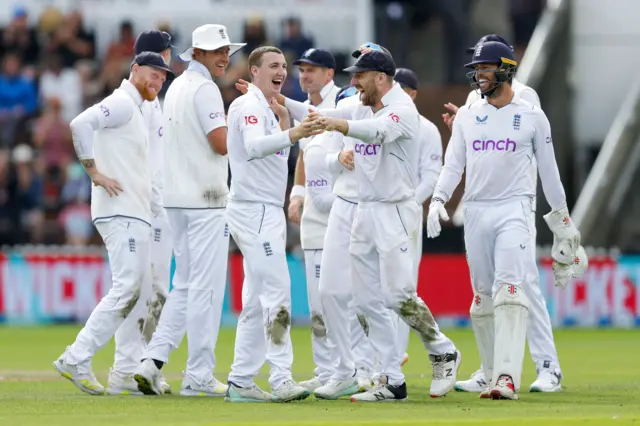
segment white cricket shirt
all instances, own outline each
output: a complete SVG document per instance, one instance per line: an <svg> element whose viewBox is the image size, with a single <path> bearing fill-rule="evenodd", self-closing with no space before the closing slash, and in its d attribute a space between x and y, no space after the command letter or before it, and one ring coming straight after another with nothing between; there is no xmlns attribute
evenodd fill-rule
<svg viewBox="0 0 640 426"><path fill-rule="evenodd" d="M539 97L537 93L534 89L530 87L525 85L514 78L512 82L512 89L515 93L519 94L521 98L531 103L539 108L541 108ZM465 103L465 105L470 105L477 100L481 99L481 95L478 90L472 90L469 94Z"/></svg>
<svg viewBox="0 0 640 426"><path fill-rule="evenodd" d="M214 152L209 143L207 135L217 128L226 126L223 100L220 91L206 68L202 64L192 60L187 70L173 81L168 90L164 100L164 112L166 127L164 131L165 156L164 161L164 203L167 208L220 208L226 206L228 191L228 158Z"/></svg>
<svg viewBox="0 0 640 426"><path fill-rule="evenodd" d="M554 152L549 122L543 111L515 94L511 103L502 108L498 109L488 103L486 99L481 99L468 106L460 108L454 121L451 139L446 151L444 165L433 194L447 202L460 181L463 172L466 166L466 180L463 202L505 200L517 197L534 197L536 193L536 162L545 196L553 211L561 208L566 202L564 189L561 182Z"/></svg>
<svg viewBox="0 0 640 426"><path fill-rule="evenodd" d="M143 100L137 89L127 80L123 80L121 86L101 102L87 109L70 123L74 146L80 160L94 159L97 170L102 174L117 181L123 190L118 196L111 197L104 188L92 185L91 202L91 214L94 222L108 221L116 217L123 217L140 220L148 224L151 222L151 176L149 163L148 126L141 111Z"/></svg>
<svg viewBox="0 0 640 426"><path fill-rule="evenodd" d="M148 156L152 183L151 206L152 213L158 214L164 206L162 193L164 181L163 173L164 165L164 143L163 139L164 131L164 118L159 100L157 99L152 102L144 101L142 107L143 115L148 126L149 142L149 154Z"/></svg>
<svg viewBox="0 0 640 426"><path fill-rule="evenodd" d="M288 172L288 160L291 144L288 131L282 132L276 118L261 90L250 83L247 93L234 100L230 106L228 113L228 136L227 141L229 161L231 172L231 184L230 199L234 201L255 202L283 207L284 203Z"/></svg>
<svg viewBox="0 0 640 426"><path fill-rule="evenodd" d="M434 123L421 116L420 121L418 177L418 184L416 190L416 201L422 205L432 194L442 167L442 156L443 152L441 135Z"/></svg>
<svg viewBox="0 0 640 426"><path fill-rule="evenodd" d="M321 89L320 94L322 100L316 108L335 108L335 99L337 94L340 90L340 87L336 86L333 80L332 80ZM298 143L300 150L304 150L306 146L315 136L311 136L311 137L300 139ZM310 105L310 100L308 99L302 103L306 105ZM297 125L300 123L296 120L295 124Z"/></svg>

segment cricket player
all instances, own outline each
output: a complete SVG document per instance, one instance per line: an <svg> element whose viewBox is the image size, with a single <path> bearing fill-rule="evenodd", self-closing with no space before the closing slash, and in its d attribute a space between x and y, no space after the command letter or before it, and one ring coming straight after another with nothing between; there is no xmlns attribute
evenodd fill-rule
<svg viewBox="0 0 640 426"><path fill-rule="evenodd" d="M310 130L309 122L290 128L290 117L285 108L277 104L273 97L278 95L287 76L287 64L281 51L277 47L265 46L252 51L248 60L252 83L247 93L234 100L228 111L229 135L229 159L232 177L227 217L230 232L242 253L245 277L243 285L242 310L238 320L234 359L228 379L229 385L225 402L284 402L307 398L311 393L293 381L291 369L293 354L290 336L291 310L290 279L285 251L286 223L283 209L287 182L289 153L291 146L302 139L322 132ZM254 381L266 358L271 368L270 376L272 395L258 388Z"/></svg>
<svg viewBox="0 0 640 426"><path fill-rule="evenodd" d="M529 319L527 329L527 338L531 354L538 374L537 378L529 387L529 392L554 392L561 391L561 382L562 374L553 335L551 322L544 297L540 289L538 279L535 285L525 286L524 290L529 301ZM477 371L472 374L470 380L456 382L456 391L481 392L487 388L488 380L484 377L482 365ZM535 90L521 83L514 77L511 89L523 99L541 109L539 98ZM489 34L484 36L477 42L476 47L487 41L499 42L514 50L504 38L496 34ZM449 103L445 105L454 115L443 114L444 121L450 128L458 108L454 105ZM468 95L465 105L470 105L483 97L478 90L472 90ZM464 203L459 203L453 218L454 223L463 223L463 217ZM472 55L476 48L469 48L468 53Z"/></svg>
<svg viewBox="0 0 640 426"><path fill-rule="evenodd" d="M163 311L157 329L135 374L139 390L146 394L162 394L158 381L163 364L167 363L171 351L178 347L186 331L189 355L180 394L184 396L224 396L228 387L213 376L216 363L214 352L220 325L227 274L229 237L225 212L228 190L227 130L222 96L213 78L224 76L231 56L246 44L231 43L224 25L207 24L196 28L192 34L192 45L179 56L184 61L190 61L187 70L173 81L166 94L164 104L166 124L164 171L165 175L163 196L174 237L174 252L176 263L173 287Z"/></svg>
<svg viewBox="0 0 640 426"><path fill-rule="evenodd" d="M511 88L517 67L512 50L503 43L490 41L477 46L468 67L473 69L468 75L475 90L479 90L482 98L460 109L453 124L453 133L445 155L445 162L430 205L427 222L428 237L435 238L440 234L440 219L449 220L444 206L457 186L466 166L465 211L465 242L474 294L470 312L485 378L489 378L489 389L480 395L497 399L518 399L528 318L531 302L525 287L538 285L535 249L536 165L539 172L546 199L553 210L544 217L555 236L552 254L555 261L556 285L565 286L571 276L559 272L573 267L574 260L579 256L578 263L586 262L583 249L579 249L580 235L569 217L564 191L555 159L549 122L540 108L525 100Z"/></svg>
<svg viewBox="0 0 640 426"><path fill-rule="evenodd" d="M354 73L352 83L360 92L361 104L352 109L334 110L332 117L314 112L309 114L308 119L313 120L313 128L335 131L358 140L354 147L355 155L354 167L358 188L358 204L352 229L350 246L355 302L366 316L369 327L369 338L379 358L380 372L379 383L370 391L353 395L350 400L372 402L405 400L407 396L405 380L401 370L401 359L395 338L388 338L397 334L388 310L379 305L380 293L386 306L401 316L420 336L426 348L430 350L434 369L434 378L430 391L432 396L442 396L453 388L460 355L451 341L440 332L429 310L416 293L415 266L415 255L421 219L419 206L415 199L418 150L419 115L412 100L393 80L396 69L392 56L379 51L370 51L361 55L354 66L344 71ZM364 118L372 111L373 118Z"/></svg>
<svg viewBox="0 0 640 426"><path fill-rule="evenodd" d="M442 167L442 139L438 129L431 121L420 115L419 150L419 155L417 173L418 184L415 191L415 197L421 209L420 215L421 221L419 228L418 245L416 252L416 281L417 283L420 262L422 258L423 227L422 223L423 213L422 209L423 205L432 194ZM394 79L411 98L414 102L418 94L418 77L412 70L404 68L397 68ZM394 314L397 323L399 335L398 340L399 348L403 357L402 365L407 362L408 358L406 351L408 346L410 329L407 324Z"/></svg>
<svg viewBox="0 0 640 426"><path fill-rule="evenodd" d="M83 166L93 183L91 198L92 219L107 248L112 276L112 287L94 310L74 342L53 364L60 374L84 392L97 395L104 394L105 389L97 380L92 370L92 358L116 333L120 326L135 309L142 307L143 317L146 310L144 295L150 294L150 247L152 212L152 176L149 159L150 140L147 122L142 114L144 101L154 102L170 70L159 53L143 52L134 58L129 79L122 82L121 86L101 102L87 109L71 122L74 147ZM117 357L115 368L120 370Z"/></svg>
<svg viewBox="0 0 640 426"><path fill-rule="evenodd" d="M145 101L142 106L143 114L148 126L149 136L149 158L152 181L152 190L151 205L152 217L151 224L153 233L150 251L151 267L150 284L151 293L140 298L144 302L137 305L115 334L115 359L113 368L110 370L107 393L114 395L141 395L133 376L143 354L144 347L149 343L169 291L170 269L172 250L170 229L163 203L161 190L163 182L162 167L164 147L162 137L164 124L159 99L157 98L152 102ZM171 59L171 35L154 29L140 34L136 40L134 50L136 55L148 51L160 54L169 67ZM171 393L171 388L161 375L160 382L165 393Z"/></svg>

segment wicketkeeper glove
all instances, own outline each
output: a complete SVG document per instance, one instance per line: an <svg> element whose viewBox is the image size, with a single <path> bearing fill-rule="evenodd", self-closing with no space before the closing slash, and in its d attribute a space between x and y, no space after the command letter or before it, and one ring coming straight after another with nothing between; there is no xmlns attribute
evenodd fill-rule
<svg viewBox="0 0 640 426"><path fill-rule="evenodd" d="M555 286L558 287L565 288L571 279L582 277L588 267L588 258L585 249L580 245L577 250L576 255L571 264L564 264L554 261L552 266L555 279Z"/></svg>
<svg viewBox="0 0 640 426"><path fill-rule="evenodd" d="M439 236L441 229L440 220L446 221L450 220L448 214L444 206L444 200L438 197L433 197L430 204L428 213L427 218L427 234L428 238L435 238Z"/></svg>
<svg viewBox="0 0 640 426"><path fill-rule="evenodd" d="M571 265L575 259L578 248L580 244L581 237L580 233L575 226L569 215L568 209L566 205L562 208L551 212L543 217L554 235L554 239L551 254L553 259L558 262L565 265Z"/></svg>

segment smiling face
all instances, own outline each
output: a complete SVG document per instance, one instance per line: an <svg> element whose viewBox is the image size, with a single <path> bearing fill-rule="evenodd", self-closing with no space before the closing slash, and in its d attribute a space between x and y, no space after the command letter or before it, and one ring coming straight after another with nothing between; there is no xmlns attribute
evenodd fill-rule
<svg viewBox="0 0 640 426"><path fill-rule="evenodd" d="M230 48L226 46L212 51L206 51L196 48L193 55L194 59L205 66L213 77L223 77L229 64L230 56Z"/></svg>
<svg viewBox="0 0 640 426"><path fill-rule="evenodd" d="M134 64L132 71L132 77L131 81L139 92L144 100L151 102L155 100L162 87L162 86L166 79L166 71L154 68L150 66L141 66Z"/></svg>
<svg viewBox="0 0 640 426"><path fill-rule="evenodd" d="M333 77L334 72L332 69L304 63L299 64L299 81L302 91L308 94L319 93L324 86L330 82Z"/></svg>
<svg viewBox="0 0 640 426"><path fill-rule="evenodd" d="M350 83L361 93L361 101L364 106L374 106L381 100L380 91L378 87L378 80L384 77L386 80L386 76L382 73L371 71L367 71L363 72L359 72L354 74Z"/></svg>
<svg viewBox="0 0 640 426"><path fill-rule="evenodd" d="M250 71L253 84L261 90L267 99L269 99L280 94L284 82L287 76L287 64L284 55L279 49L272 47L261 47L254 50L251 54L249 58Z"/></svg>

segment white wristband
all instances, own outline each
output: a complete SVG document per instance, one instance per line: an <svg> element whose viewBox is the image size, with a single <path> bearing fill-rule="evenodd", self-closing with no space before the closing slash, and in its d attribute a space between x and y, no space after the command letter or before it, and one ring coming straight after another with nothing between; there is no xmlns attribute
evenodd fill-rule
<svg viewBox="0 0 640 426"><path fill-rule="evenodd" d="M295 197L300 197L304 199L305 195L305 186L301 185L294 185L290 193L290 199L292 199Z"/></svg>

